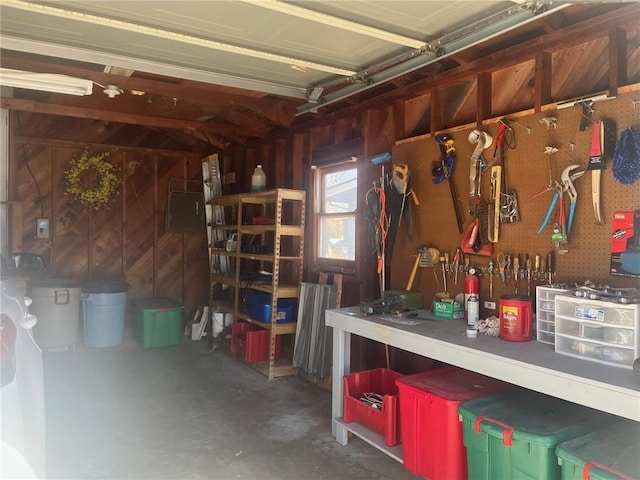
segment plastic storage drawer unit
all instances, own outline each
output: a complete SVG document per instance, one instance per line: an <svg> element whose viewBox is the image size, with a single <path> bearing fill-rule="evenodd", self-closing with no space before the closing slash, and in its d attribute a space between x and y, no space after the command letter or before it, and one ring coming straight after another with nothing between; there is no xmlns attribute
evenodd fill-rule
<svg viewBox="0 0 640 480"><path fill-rule="evenodd" d="M136 336L140 344L144 348L161 347L166 346L179 345L182 332L182 316L184 307L180 304L168 298L152 298L148 299L133 300L134 319L134 325Z"/></svg>
<svg viewBox="0 0 640 480"><path fill-rule="evenodd" d="M464 444L467 448L469 479L491 480L496 479L558 479L561 473L554 450L558 444L611 424L617 417L532 391L516 389L511 391L474 400L461 404L458 409L463 423Z"/></svg>
<svg viewBox="0 0 640 480"><path fill-rule="evenodd" d="M403 377L396 380L399 391L399 402L404 464L409 471L432 480L462 479L467 477L467 466L466 453L463 442L463 432L458 413L458 406L463 402L511 389L512 385L457 367L448 367Z"/></svg>
<svg viewBox="0 0 640 480"><path fill-rule="evenodd" d="M401 443L401 435L399 419L398 396L398 388L395 381L403 375L387 369L381 368L343 376L344 377L344 406L343 419L345 423L357 422L377 433L381 434L384 438L386 445L393 446ZM379 410L359 400L366 393L373 393L383 396L382 406Z"/></svg>
<svg viewBox="0 0 640 480"><path fill-rule="evenodd" d="M627 480L640 478L640 423L629 420L622 420L605 428L560 444L556 449L556 453L562 472L562 480L616 480L623 479Z"/></svg>

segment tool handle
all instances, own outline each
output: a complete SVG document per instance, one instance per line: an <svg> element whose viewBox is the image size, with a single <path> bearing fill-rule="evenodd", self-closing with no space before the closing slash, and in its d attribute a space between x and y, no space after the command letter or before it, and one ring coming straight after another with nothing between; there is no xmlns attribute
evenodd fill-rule
<svg viewBox="0 0 640 480"><path fill-rule="evenodd" d="M420 255L418 255L415 261L409 278L406 287L406 291L410 291L414 282L419 264L420 260Z"/></svg>
<svg viewBox="0 0 640 480"><path fill-rule="evenodd" d="M552 200L543 222L538 229L537 232L539 234L543 231L549 221L549 220L557 202L559 197L559 193L557 192L556 192Z"/></svg>
<svg viewBox="0 0 640 480"><path fill-rule="evenodd" d="M576 203L571 202L573 203L570 203L569 215L567 225L566 234L568 235L570 234L573 220L576 206Z"/></svg>

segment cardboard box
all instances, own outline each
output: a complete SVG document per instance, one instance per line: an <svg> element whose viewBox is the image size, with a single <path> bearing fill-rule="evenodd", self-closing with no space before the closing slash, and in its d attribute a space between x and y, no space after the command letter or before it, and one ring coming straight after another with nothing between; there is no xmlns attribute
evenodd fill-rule
<svg viewBox="0 0 640 480"><path fill-rule="evenodd" d="M438 318L448 320L453 320L462 319L464 316L464 305L457 302L437 300L433 302L433 312L435 317Z"/></svg>
<svg viewBox="0 0 640 480"><path fill-rule="evenodd" d="M640 278L640 209L633 212L615 212L612 224L610 270L611 275L622 276L636 277Z"/></svg>

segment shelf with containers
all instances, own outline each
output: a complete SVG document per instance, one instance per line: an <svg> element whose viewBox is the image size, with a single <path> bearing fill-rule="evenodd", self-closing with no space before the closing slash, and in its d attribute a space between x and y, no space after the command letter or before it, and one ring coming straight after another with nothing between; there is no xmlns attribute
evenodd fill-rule
<svg viewBox="0 0 640 480"><path fill-rule="evenodd" d="M295 369L290 360L276 355L277 337L283 335L294 335L296 331L295 312L298 302L303 265L306 192L292 189L276 189L257 192L236 194L212 198L212 204L223 207L234 221L224 225L210 225L214 229L224 229L228 234L237 233L237 243L216 249L216 253L229 258L232 268L227 272L211 271L211 282L231 287L231 304L225 304L233 311L235 320L247 322L269 331L269 358L265 361L255 362L249 364L272 380L276 377L295 374Z"/></svg>
<svg viewBox="0 0 640 480"><path fill-rule="evenodd" d="M623 304L599 300L595 300L558 294L555 298L555 332L556 336L555 351L561 354L610 365L631 369L635 358L640 357L640 304Z"/></svg>

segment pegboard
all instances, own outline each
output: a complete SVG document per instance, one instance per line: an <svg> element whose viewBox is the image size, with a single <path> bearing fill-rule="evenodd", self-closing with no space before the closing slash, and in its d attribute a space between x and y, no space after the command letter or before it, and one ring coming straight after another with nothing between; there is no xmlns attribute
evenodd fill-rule
<svg viewBox="0 0 640 480"><path fill-rule="evenodd" d="M592 122L583 132L579 129L582 110L579 106L520 117L513 117L511 124L515 138L515 148L505 151L506 183L502 191L515 190L519 201L520 222L500 225L499 242L493 245L494 264L498 252L520 257L522 265L527 253L532 261L539 254L544 262L548 252L555 251L551 238L553 224L558 218L558 204L547 226L540 234L536 233L544 218L555 192L548 192L531 201L526 201L549 185L549 163L553 180L560 181L561 172L569 165L578 164L576 171L587 170L592 134ZM446 182L433 184L431 170L432 162L440 160L439 146L431 135L399 141L392 150L393 163L406 163L410 170L410 182L420 203L411 205L414 233L412 242L408 240L406 224L399 229L391 265L391 288L405 288L417 249L424 246L433 247L448 253L451 260L473 218L467 211L468 205L470 158L476 146L467 140L472 127L447 133L455 142L457 156L453 174L458 203L464 217L463 234L459 234L449 188ZM640 209L640 182L624 187L613 178L610 155L601 176L601 210L605 225L596 225L592 204L590 170L574 182L578 195L576 209L568 244L568 253L556 256L556 281L592 282L617 286L640 286L640 279L610 275L609 268L613 212ZM616 141L623 130L631 126L640 128L640 105L636 105L640 92L633 92L593 104L593 120L602 119L612 120L615 128ZM436 292L444 291L441 266L419 269L413 289L423 291L427 308ZM505 289L498 278L493 277L493 300L516 289L512 278ZM459 274L457 285L453 284L453 275L448 280L448 291L452 296L463 291L464 274ZM489 201L490 185L488 172L483 175L481 195L485 202ZM470 263L487 268L489 257L469 256ZM489 280L486 276L481 279L482 298L488 300ZM498 125L492 124L481 127L495 139ZM556 117L556 123L548 128L540 120L544 117ZM482 154L489 163L494 153L493 145ZM518 293L527 294L527 281L520 281ZM559 150L551 155L544 154L548 145ZM541 279L532 281L531 290L545 281ZM565 193L566 212L568 217L569 199Z"/></svg>

